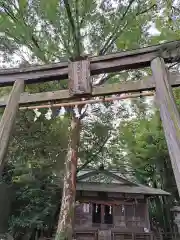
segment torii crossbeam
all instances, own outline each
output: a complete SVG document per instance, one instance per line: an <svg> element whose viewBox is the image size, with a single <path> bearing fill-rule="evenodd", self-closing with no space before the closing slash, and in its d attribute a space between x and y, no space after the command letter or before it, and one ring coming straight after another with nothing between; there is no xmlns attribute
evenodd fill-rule
<svg viewBox="0 0 180 240"><path fill-rule="evenodd" d="M10 95L0 98L0 107L6 107L0 125L0 171L2 171L4 164L5 155L12 129L14 120L18 109L18 105L37 104L58 101L58 102L79 100L83 97L91 98L97 96L102 96L125 93L139 92L151 90L155 90L160 110L160 113L163 125L172 165L179 194L180 196L180 162L179 158L180 154L180 117L174 99L172 91L172 87L180 86L180 73L169 73L164 63L171 63L176 61L179 57L180 41L177 41L130 51L121 52L103 56L89 57L83 57L79 59L48 65L0 71L0 86L5 86L14 85ZM130 82L110 84L93 87L91 85L90 76L105 73L116 72L124 70L143 68L145 67L151 67L152 71L152 76L135 82ZM34 94L23 93L23 88L24 84L38 83L48 81L65 79L69 78L69 89L51 92L47 92Z"/></svg>

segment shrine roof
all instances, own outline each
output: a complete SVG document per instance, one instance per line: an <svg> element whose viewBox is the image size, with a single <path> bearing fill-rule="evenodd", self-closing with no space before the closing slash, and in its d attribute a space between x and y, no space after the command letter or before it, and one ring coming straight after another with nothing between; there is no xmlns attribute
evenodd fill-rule
<svg viewBox="0 0 180 240"><path fill-rule="evenodd" d="M171 194L161 189L159 189L153 188L138 184L137 186L127 185L124 184L124 185L116 183L104 183L82 182L78 182L77 185L77 190L82 191L90 191L107 192L126 193L136 194L151 195L169 195Z"/></svg>
<svg viewBox="0 0 180 240"><path fill-rule="evenodd" d="M129 179L130 177L131 176L126 177L123 173L122 175L119 171L109 171L103 168L104 169L100 169L96 170L90 169L84 170L78 173L77 178L77 190L84 191L93 191L106 192L127 193L135 194L152 195L169 195L171 194L161 189L154 188L144 185L137 183L134 178L133 181Z"/></svg>

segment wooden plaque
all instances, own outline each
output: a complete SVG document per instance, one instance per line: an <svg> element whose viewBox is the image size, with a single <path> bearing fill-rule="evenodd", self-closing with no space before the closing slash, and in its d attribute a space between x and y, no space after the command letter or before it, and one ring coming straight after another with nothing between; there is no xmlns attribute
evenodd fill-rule
<svg viewBox="0 0 180 240"><path fill-rule="evenodd" d="M90 63L88 58L76 61L70 61L69 64L69 69L68 73L69 77L69 90L70 96L87 95L91 95L92 90L91 86L90 77Z"/></svg>

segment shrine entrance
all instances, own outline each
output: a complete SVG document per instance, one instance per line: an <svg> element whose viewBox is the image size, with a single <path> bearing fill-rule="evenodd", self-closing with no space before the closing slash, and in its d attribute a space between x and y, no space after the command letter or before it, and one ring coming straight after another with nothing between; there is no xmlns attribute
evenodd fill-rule
<svg viewBox="0 0 180 240"><path fill-rule="evenodd" d="M179 159L180 153L180 117L173 95L172 87L176 87L180 86L180 75L178 72L170 73L166 64L172 63L179 59L179 51L180 41L175 41L145 48L111 54L103 56L87 57L81 57L78 59L47 65L7 70L0 71L0 87L13 85L11 92L8 96L4 96L0 101L0 106L5 108L0 124L0 175L2 175L5 164L8 146L14 124L18 110L42 108L50 108L66 106L72 107L101 102L110 102L117 100L156 95L156 101L160 111L160 114L174 174L178 191L180 197L180 163ZM129 69L140 69L141 68L150 67L152 71L152 75L134 82L128 81L111 84L106 84L93 86L91 76L121 71ZM23 91L26 84L45 82L55 80L61 81L68 78L69 88L64 90L44 92L32 94ZM64 192L71 192L75 193L76 187L76 173L77 159L75 154L77 150L76 146L73 142L69 152L66 168L66 173L67 177L65 180L70 184L64 184L65 188ZM96 207L94 207L94 216L93 220L97 222L103 222L109 224L112 222L112 213L109 207L105 207L99 206L96 213ZM74 119L73 124L71 124L72 135L76 137L76 130L80 123L80 119ZM68 202L66 209L72 208L73 196ZM78 142L78 137L75 142Z"/></svg>
<svg viewBox="0 0 180 240"><path fill-rule="evenodd" d="M113 207L108 205L98 204L93 204L92 207L92 218L93 218L92 220L93 224L102 224L100 225L105 224L112 225L113 223Z"/></svg>

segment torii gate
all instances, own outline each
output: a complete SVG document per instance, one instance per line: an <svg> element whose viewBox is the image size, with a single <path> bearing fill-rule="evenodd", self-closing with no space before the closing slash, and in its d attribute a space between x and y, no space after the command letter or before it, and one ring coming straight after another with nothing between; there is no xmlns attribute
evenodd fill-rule
<svg viewBox="0 0 180 240"><path fill-rule="evenodd" d="M180 41L177 41L130 51L128 51L101 56L86 58L81 58L77 60L41 66L0 71L0 86L14 85L10 94L0 99L0 107L6 107L0 123L0 175L3 169L8 144L16 114L20 106L30 106L27 108L35 108L29 105L53 102L59 103L54 106L61 106L60 102L67 106L94 102L102 100L90 100L84 101L80 99L83 97L92 98L98 96L104 96L115 94L141 92L149 90L155 90L166 139L179 195L180 197L180 116L175 103L172 91L172 87L176 87L180 86L180 74L176 73L170 74L166 68L165 63L172 63L178 56L177 47L179 50ZM109 84L93 87L91 85L90 76L104 73L117 72L122 70L143 68L151 66L152 72L152 76L145 79L134 82L130 82ZM24 92L24 84L38 83L48 81L65 79L69 78L69 90L59 90L59 91L30 94ZM37 107L49 107L53 105L41 105ZM135 97L140 95L136 93Z"/></svg>

